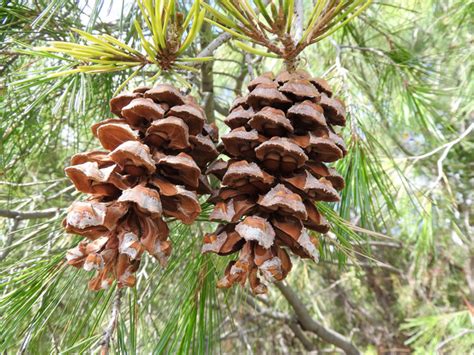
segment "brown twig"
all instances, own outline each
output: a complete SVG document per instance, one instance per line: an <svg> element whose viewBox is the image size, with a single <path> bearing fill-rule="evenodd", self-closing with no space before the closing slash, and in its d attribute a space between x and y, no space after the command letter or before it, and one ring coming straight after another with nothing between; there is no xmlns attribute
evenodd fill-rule
<svg viewBox="0 0 474 355"><path fill-rule="evenodd" d="M298 296L296 292L289 286L281 282L277 282L276 285L295 312L299 323L302 329L308 331L312 332L319 336L323 340L343 350L350 355L359 355L360 352L351 341L339 333L331 329L327 328L322 324L313 319L310 315L309 311Z"/></svg>
<svg viewBox="0 0 474 355"><path fill-rule="evenodd" d="M209 124L210 123L215 122L214 105L214 74L213 61L212 61L202 63L201 68L201 91L203 98L203 107ZM202 48L205 48L211 43L210 38L212 35L210 24L204 23L201 28L201 36L200 40Z"/></svg>
<svg viewBox="0 0 474 355"><path fill-rule="evenodd" d="M288 323L288 327L292 330L295 336L299 339L306 351L312 351L317 350L315 345L311 341L304 333L300 326L296 323L298 322L293 321Z"/></svg>
<svg viewBox="0 0 474 355"><path fill-rule="evenodd" d="M55 216L62 211L62 209L54 208L49 208L49 209L34 211L28 211L8 210L0 209L0 217L11 218L23 220L26 219L47 218Z"/></svg>
<svg viewBox="0 0 474 355"><path fill-rule="evenodd" d="M254 298L262 302L262 299L259 299L254 296L252 297L247 295L245 299L248 304L258 312L258 314L268 318L284 322L291 329L294 334L300 341L305 349L305 350L310 351L315 350L315 345L311 341L304 333L298 324L295 316L291 316L287 314L262 307L255 302Z"/></svg>
<svg viewBox="0 0 474 355"><path fill-rule="evenodd" d="M117 324L120 311L121 304L122 290L121 288L117 288L111 312L111 316L108 324L103 334L102 341L98 344L101 346L100 355L107 355L109 352L111 339L115 331Z"/></svg>
<svg viewBox="0 0 474 355"><path fill-rule="evenodd" d="M231 39L232 37L229 33L225 32L226 33L223 33L218 36L207 45L197 56L198 57L204 57L211 56L218 47L219 47Z"/></svg>
<svg viewBox="0 0 474 355"><path fill-rule="evenodd" d="M59 182L67 181L69 179L65 178L58 178L60 179L56 179L41 181L37 181L21 183L17 183L8 181L0 181L0 185L4 185L16 187L27 187L40 185L45 184L49 184Z"/></svg>

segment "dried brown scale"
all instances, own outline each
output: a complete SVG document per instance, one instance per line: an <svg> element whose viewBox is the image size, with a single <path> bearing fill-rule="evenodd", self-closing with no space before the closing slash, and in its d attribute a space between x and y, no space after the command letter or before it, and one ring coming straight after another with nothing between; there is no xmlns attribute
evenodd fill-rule
<svg viewBox="0 0 474 355"><path fill-rule="evenodd" d="M347 153L343 140L335 132L332 126L345 123L345 110L342 102L332 97L332 90L323 79L311 77L307 72L300 70L279 73L276 77L271 73L266 73L248 83L249 95L235 99L225 122L232 130L223 136L223 152L231 158L227 161L219 160L210 165L207 173L215 176L222 181L222 187L208 200L216 205L210 217L222 223L215 232L205 236L202 251L226 255L239 252L239 257L228 265L218 286L226 288L238 283L243 285L248 281L253 293L266 293L265 281L278 281L284 279L292 267L287 250L302 258L318 259L318 240L309 230L327 234L330 225L318 211L315 202L319 201L334 202L339 201L338 191L344 187L344 180L336 171L324 164L340 159Z"/></svg>
<svg viewBox="0 0 474 355"><path fill-rule="evenodd" d="M67 232L80 235L85 238L78 246L68 251L66 259L70 265L90 271L96 270L96 275L89 283L89 289L96 290L107 288L116 280L119 287L135 285L135 274L139 267L142 256L146 252L165 265L171 252L171 243L168 239L169 230L165 217L175 218L186 224L191 224L197 217L201 210L197 195L201 193L210 193L211 189L204 174L208 166L218 155L215 145L217 138L217 128L207 124L204 112L192 97L184 96L174 86L164 84L153 87L138 87L131 93L122 93L110 101L111 111L119 117L105 120L92 126L92 131L106 151L95 151L74 155L71 160L72 166L66 168L66 173L78 190L89 195L88 199L70 206L64 225Z"/></svg>

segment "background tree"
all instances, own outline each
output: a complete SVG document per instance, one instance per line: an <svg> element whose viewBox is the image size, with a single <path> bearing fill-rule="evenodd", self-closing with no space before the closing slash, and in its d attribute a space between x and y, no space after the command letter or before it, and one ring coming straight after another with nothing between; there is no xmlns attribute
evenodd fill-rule
<svg viewBox="0 0 474 355"><path fill-rule="evenodd" d="M472 62L470 55L473 4L465 1L377 1L353 20L300 54L301 62L312 74L326 78L349 105L350 123L344 134L351 153L337 165L347 181L340 203L323 209L334 229L321 237L321 263L298 262L286 282L272 287L266 297L255 297L237 288L224 292L215 289L216 280L227 261L199 254L202 234L216 227L207 220L211 209L205 204L198 223L191 227L175 223L172 230L174 253L166 270L148 260L139 272L137 288L124 291L119 299L114 288L94 294L87 291L87 274L64 266L64 253L79 241L62 231L64 208L79 197L62 173L71 155L95 147L89 125L107 117L109 97L122 88L171 80L185 89L188 83L224 133L222 122L234 97L245 92L245 86L252 76L283 67L283 60L259 56L264 48L249 49L250 44L233 41L211 22L201 28L184 52L189 61L175 62L179 76L158 75L157 63L148 63L147 41L154 41L147 27L146 10L133 1L116 2L51 0L47 1L4 1L0 3L1 72L0 123L0 186L2 243L0 247L0 349L5 352L70 353L111 349L116 352L143 353L152 352L207 353L328 351L369 352L469 353L474 345L474 240L472 236L473 163ZM100 67L81 69L85 58L32 49L47 46L52 40L88 45L73 28L98 36L108 35L132 48L120 65L112 55L111 63L94 63ZM199 17L191 1L179 1L179 5ZM305 15L314 9L313 1L303 1ZM202 56L205 66L191 60ZM89 75L91 70L105 73Z"/></svg>

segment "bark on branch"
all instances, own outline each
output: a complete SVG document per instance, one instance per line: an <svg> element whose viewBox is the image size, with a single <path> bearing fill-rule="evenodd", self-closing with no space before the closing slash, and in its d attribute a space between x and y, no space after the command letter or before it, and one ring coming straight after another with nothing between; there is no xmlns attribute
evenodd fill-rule
<svg viewBox="0 0 474 355"><path fill-rule="evenodd" d="M28 211L8 210L0 209L0 217L11 218L23 220L23 219L27 219L46 218L53 217L59 213L60 213L62 209L52 208L48 209L34 211Z"/></svg>
<svg viewBox="0 0 474 355"><path fill-rule="evenodd" d="M295 337L299 339L306 351L311 351L316 350L315 345L311 341L304 333L298 324L296 316L291 316L287 314L265 308L259 306L250 295L247 295L246 298L247 303L253 308L261 315L272 319L284 322L292 331L294 333ZM259 299L260 302L264 300Z"/></svg>
<svg viewBox="0 0 474 355"><path fill-rule="evenodd" d="M317 350L315 344L313 344L309 338L305 335L303 331L297 323L298 322L292 322L288 323L288 327L292 330L294 334L300 341L305 349L305 350L309 351L313 351Z"/></svg>
<svg viewBox="0 0 474 355"><path fill-rule="evenodd" d="M104 331L102 339L100 343L101 348L100 353L102 355L109 355L110 344L111 340L116 328L120 311L121 305L121 300L123 289L117 287L114 301L112 307L111 315L109 323Z"/></svg>
<svg viewBox="0 0 474 355"><path fill-rule="evenodd" d="M232 35L227 32L223 32L210 42L197 56L198 57L203 57L212 56L215 50L222 45L227 42L232 38ZM269 2L268 0L264 0L262 5L266 6ZM259 13L258 9L254 9L255 13Z"/></svg>
<svg viewBox="0 0 474 355"><path fill-rule="evenodd" d="M351 341L339 333L331 329L326 328L325 326L315 320L310 316L309 311L293 289L289 286L281 282L274 283L293 309L294 310L302 329L308 331L315 333L317 335L323 340L341 349L346 353L352 355L359 355L360 352Z"/></svg>
<svg viewBox="0 0 474 355"><path fill-rule="evenodd" d="M214 82L213 77L214 73L213 66L213 61L202 63L201 68L201 91L204 97L204 101L203 104L207 119L209 123L215 122L214 105ZM209 40L212 35L211 27L206 23L204 23L201 29L201 43L202 47L206 48L211 42Z"/></svg>
<svg viewBox="0 0 474 355"><path fill-rule="evenodd" d="M230 40L232 37L229 33L225 32L224 32L211 41L198 55L197 57L203 57L212 56L215 50L226 42Z"/></svg>
<svg viewBox="0 0 474 355"><path fill-rule="evenodd" d="M298 43L301 39L303 34L304 26L304 7L303 0L296 0L294 4L295 18L294 23L295 27L295 31L294 40L296 46Z"/></svg>

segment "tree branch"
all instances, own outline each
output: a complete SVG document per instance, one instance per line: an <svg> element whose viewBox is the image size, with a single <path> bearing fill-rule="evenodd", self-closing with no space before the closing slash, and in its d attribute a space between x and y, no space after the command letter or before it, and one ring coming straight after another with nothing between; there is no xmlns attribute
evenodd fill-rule
<svg viewBox="0 0 474 355"><path fill-rule="evenodd" d="M109 352L111 339L116 328L121 305L122 288L118 288L118 285L117 288L112 308L110 321L103 334L102 340L99 345L101 346L101 352L100 350L101 355L107 355Z"/></svg>
<svg viewBox="0 0 474 355"><path fill-rule="evenodd" d="M43 184L47 184L65 181L69 180L66 178L60 178L58 179L49 180L41 181L37 181L21 183L17 183L8 181L0 181L0 185L4 185L16 187L26 187L35 186Z"/></svg>
<svg viewBox="0 0 474 355"><path fill-rule="evenodd" d="M227 42L232 38L232 35L227 32L224 32L219 35L206 46L197 56L198 57L203 57L212 56L215 50L222 45ZM268 5L266 4L270 1L267 0L263 1L264 6ZM259 13L258 9L253 10L258 14Z"/></svg>
<svg viewBox="0 0 474 355"><path fill-rule="evenodd" d="M213 61L211 61L202 63L201 68L201 91L203 95L204 99L203 106L208 122L211 123L215 122L214 105L214 82ZM208 46L209 42L209 38L212 34L211 28L208 23L204 23L201 29L201 43L202 47Z"/></svg>
<svg viewBox="0 0 474 355"><path fill-rule="evenodd" d="M238 80L238 77L229 73L222 72L218 71L214 71L213 74L215 75L219 75L228 77L234 80Z"/></svg>
<svg viewBox="0 0 474 355"><path fill-rule="evenodd" d="M294 335L299 339L306 351L312 351L316 350L316 346L312 343L310 339L308 339L300 327L297 323L298 322L292 321L294 322L290 322L287 324L289 328L293 331Z"/></svg>
<svg viewBox="0 0 474 355"><path fill-rule="evenodd" d="M440 146L433 150L427 153L420 155L407 157L406 160L414 160L414 163L422 159L428 158L429 157L444 149L443 156L447 155L447 154L451 148L465 138L474 128L474 123L472 123L465 131L460 134L458 138L445 144Z"/></svg>
<svg viewBox="0 0 474 355"><path fill-rule="evenodd" d="M246 60L246 55L244 54L242 58L242 61L239 63L241 68L240 74L237 79L235 85L234 92L236 96L242 96L242 89L244 81L248 73L248 68L245 64Z"/></svg>
<svg viewBox="0 0 474 355"><path fill-rule="evenodd" d="M303 0L296 0L294 4L295 18L295 24L294 22L295 28L295 32L294 39L295 47L301 39L303 34L304 26L304 9Z"/></svg>
<svg viewBox="0 0 474 355"><path fill-rule="evenodd" d="M245 61L247 65L247 70L249 75L251 79L253 79L255 78L255 74L252 63L252 56L248 53L246 53L244 57Z"/></svg>
<svg viewBox="0 0 474 355"><path fill-rule="evenodd" d="M275 320L278 320L286 322L291 322L295 320L289 315L281 312L275 311L261 307L255 302L253 298L248 295L247 294L245 299L247 303L259 313L259 314Z"/></svg>
<svg viewBox="0 0 474 355"><path fill-rule="evenodd" d="M214 104L215 108L216 111L220 114L224 116L227 116L229 112L229 111L228 107L225 107L221 105L216 101Z"/></svg>
<svg viewBox="0 0 474 355"><path fill-rule="evenodd" d="M12 249L10 247L13 241L13 236L17 230L20 224L20 219L16 218L15 218L13 222L13 224L6 234L6 239L4 244L0 253L0 262L4 260L8 255Z"/></svg>
<svg viewBox="0 0 474 355"><path fill-rule="evenodd" d="M8 210L0 209L0 217L19 219L21 220L26 219L47 218L56 216L58 214L62 211L62 209L54 208L47 209L35 211L28 211Z"/></svg>
<svg viewBox="0 0 474 355"><path fill-rule="evenodd" d="M246 302L252 307L261 315L275 320L282 321L291 329L295 336L299 339L303 346L307 351L315 350L314 344L306 336L298 324L296 318L284 313L261 307L255 302L253 298L246 294ZM260 301L262 300L252 296Z"/></svg>
<svg viewBox="0 0 474 355"><path fill-rule="evenodd" d="M360 352L351 341L339 333L331 329L326 328L325 326L315 320L310 316L309 311L293 289L289 286L281 282L274 283L294 310L302 329L308 331L310 331L316 334L323 340L343 350L348 354L353 355L359 355Z"/></svg>
<svg viewBox="0 0 474 355"><path fill-rule="evenodd" d="M232 36L229 33L226 32L222 33L209 43L197 56L198 57L203 57L212 56L212 55L216 49L231 39Z"/></svg>
<svg viewBox="0 0 474 355"><path fill-rule="evenodd" d="M350 267L357 267L369 269L374 269L379 268L387 270L393 273L395 273L403 276L404 272L400 269L388 264L376 261L372 262L373 263L367 262L356 261L358 262L356 263L351 263L347 262L343 265ZM335 265L340 265L336 262L333 262L328 260L326 261L320 261L323 263Z"/></svg>

